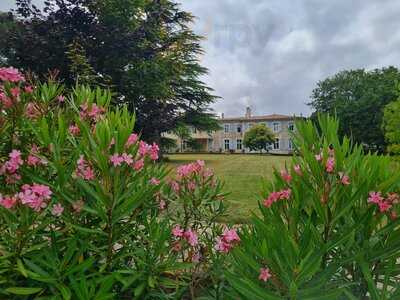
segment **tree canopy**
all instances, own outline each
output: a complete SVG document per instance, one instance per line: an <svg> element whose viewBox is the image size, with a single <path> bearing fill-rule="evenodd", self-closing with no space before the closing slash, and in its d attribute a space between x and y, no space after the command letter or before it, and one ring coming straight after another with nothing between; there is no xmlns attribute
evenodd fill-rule
<svg viewBox="0 0 400 300"><path fill-rule="evenodd" d="M46 0L42 11L31 5L29 0L17 0L18 9L14 13L17 24L12 30L5 31L3 42L4 46L0 50L0 57L5 57L9 65L32 71L40 76L46 75L49 70L58 69L60 77L67 86L73 86L78 76L82 79L82 74L77 74L76 64L81 63L89 73L85 73L83 78L102 79L109 84L116 96L116 104L123 103L128 104L130 110L135 112L137 117L137 129L141 131L145 140L160 142L161 133L171 130L180 122L195 126L217 126L209 107L217 99L212 90L199 79L207 73L207 69L201 66L198 59L203 52L200 44L201 36L195 34L190 27L194 17L188 12L182 10L178 4L171 0L138 1L118 0L101 1L97 0Z"/></svg>
<svg viewBox="0 0 400 300"><path fill-rule="evenodd" d="M382 129L383 111L385 106L397 98L396 83L400 78L400 72L395 66L369 71L363 69L355 70L342 71L331 77L317 83L317 87L313 90L311 98L312 100L309 104L315 111L315 113L329 113L337 116L340 120L340 134L350 136L357 142L361 143L368 148L383 151L385 147L385 137Z"/></svg>
<svg viewBox="0 0 400 300"><path fill-rule="evenodd" d="M275 136L270 129L264 124L257 124L250 128L245 134L243 142L245 147L249 148L252 151L258 151L267 150L269 145L274 142Z"/></svg>
<svg viewBox="0 0 400 300"><path fill-rule="evenodd" d="M386 142L388 143L388 152L395 154L400 154L400 98L397 100L390 103L385 107L384 112L384 116L383 129L385 133Z"/></svg>

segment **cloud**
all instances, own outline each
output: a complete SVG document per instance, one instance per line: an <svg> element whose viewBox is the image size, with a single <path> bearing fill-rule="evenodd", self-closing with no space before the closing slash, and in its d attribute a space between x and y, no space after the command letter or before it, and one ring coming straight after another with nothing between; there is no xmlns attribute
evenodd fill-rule
<svg viewBox="0 0 400 300"><path fill-rule="evenodd" d="M247 105L251 105L255 114L281 113L290 114L307 114L311 111L306 104L317 82L344 69L364 68L369 69L392 65L396 66L400 60L400 18L400 1L396 0L338 0L332 1L306 0L180 0L184 9L192 12L197 17L193 29L206 37L203 43L206 53L201 59L202 64L209 68L210 74L203 79L215 89L215 93L223 98L212 107L219 113L224 112L226 116L243 115ZM0 0L0 10L6 10L14 5L15 0ZM33 0L36 5L44 1Z"/></svg>
<svg viewBox="0 0 400 300"><path fill-rule="evenodd" d="M182 4L184 8L193 12L198 18L194 27L197 32L207 37L203 44L206 52L203 62L210 71L210 75L204 79L224 98L214 106L217 112L225 112L225 115L243 115L246 105L250 104L256 114L280 113L293 114L307 114L311 111L306 104L317 82L344 69L364 68L369 69L399 64L400 58L400 34L398 30L400 21L397 17L400 12L400 2L396 0L377 1L373 0L339 0L331 1L309 0L235 0L185 0Z"/></svg>

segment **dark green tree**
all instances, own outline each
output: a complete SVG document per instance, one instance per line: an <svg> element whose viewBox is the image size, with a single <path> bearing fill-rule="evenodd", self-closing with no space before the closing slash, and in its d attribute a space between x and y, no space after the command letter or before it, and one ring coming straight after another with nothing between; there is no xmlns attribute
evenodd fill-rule
<svg viewBox="0 0 400 300"><path fill-rule="evenodd" d="M245 134L243 142L245 147L249 148L252 151L260 151L261 154L263 150L267 150L269 145L274 142L275 136L270 129L264 124L257 124L249 129Z"/></svg>
<svg viewBox="0 0 400 300"><path fill-rule="evenodd" d="M385 135L386 142L388 143L388 149L387 147L388 152L393 154L400 155L400 98L397 100L388 104L384 109L383 128ZM398 86L398 91L400 91L400 86Z"/></svg>
<svg viewBox="0 0 400 300"><path fill-rule="evenodd" d="M109 78L113 92L117 94L117 104L124 103L137 114L137 130L141 131L144 139L159 142L162 133L174 129L179 122L196 127L215 124L209 106L217 99L210 88L199 79L207 73L207 69L201 66L198 59L203 52L200 43L201 37L195 34L190 27L194 18L190 13L183 11L174 0L149 0L145 1L117 0L102 1L98 0L50 0L45 2L43 12L30 5L30 0L17 0L18 30L12 30L5 38L6 47L0 50L0 54L7 58L10 65L32 71L39 75L46 75L49 69L58 69L61 78L67 86L75 85L76 73L71 68L71 45L76 42L82 47L80 51L85 54L85 60L100 78Z"/></svg>
<svg viewBox="0 0 400 300"><path fill-rule="evenodd" d="M337 116L340 120L340 134L350 136L357 142L362 144L367 148L373 150L384 151L385 147L385 140L382 128L383 110L386 105L397 98L396 83L400 78L400 73L398 69L394 67L378 69L370 71L366 71L362 69L356 70L343 71L331 77L317 83L317 87L313 90L311 98L312 100L309 104L315 111L314 117L319 113L329 113Z"/></svg>

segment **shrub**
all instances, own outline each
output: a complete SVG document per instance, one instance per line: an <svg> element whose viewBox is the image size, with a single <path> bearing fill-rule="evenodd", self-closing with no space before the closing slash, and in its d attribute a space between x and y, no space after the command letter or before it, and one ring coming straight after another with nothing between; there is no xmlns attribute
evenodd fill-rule
<svg viewBox="0 0 400 300"><path fill-rule="evenodd" d="M264 194L265 200L260 203L261 216L253 216L252 225L243 229L240 235L241 243L233 252L233 269L226 274L231 287L230 296L242 299L394 299L400 298L399 271L400 244L399 201L400 174L391 167L389 158L372 154L364 154L360 146L354 145L345 137L341 142L338 137L338 121L328 117L320 117L318 129L310 122L299 122L296 126L298 131L293 138L299 153L293 160L292 164L280 172L275 172L274 180L266 186Z"/></svg>
<svg viewBox="0 0 400 300"><path fill-rule="evenodd" d="M169 198L163 196L167 171L163 165L157 163L159 152L158 146L145 144L133 131L135 118L125 107L110 108L111 95L108 91L79 86L69 93L63 91L63 86L52 80L46 83L27 82L17 69L0 69L1 90L0 97L0 226L2 233L0 240L0 294L8 298L26 298L32 295L41 299L133 299L180 298L186 291L188 281L184 275L192 266L193 253L173 251L177 240L171 233L172 227L178 224L193 231L211 228L193 222L202 220L202 215L191 216L197 213L191 211L186 223L180 223L180 213L172 220L165 208L172 201L183 198L194 203L188 192ZM195 190L201 191L201 197L193 190L193 198L208 201L206 207L217 205L210 202L219 195L219 184L209 172L207 177L196 173L190 178L197 183ZM199 214L201 203L191 204L190 209L198 208ZM189 239L190 230L185 229L185 237ZM205 219L212 222L206 226L213 226L215 219ZM220 210L219 206L215 208L217 215Z"/></svg>

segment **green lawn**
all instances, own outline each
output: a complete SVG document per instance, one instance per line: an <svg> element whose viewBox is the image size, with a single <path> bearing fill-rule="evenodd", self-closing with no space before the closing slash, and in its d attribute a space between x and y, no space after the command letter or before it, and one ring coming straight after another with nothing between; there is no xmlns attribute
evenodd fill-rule
<svg viewBox="0 0 400 300"><path fill-rule="evenodd" d="M188 163L197 160L204 160L207 166L213 169L216 175L225 182L225 191L229 193L227 200L229 203L229 215L233 218L238 221L245 219L249 216L251 211L257 209L257 203L261 198L260 194L262 182L271 178L274 167L278 169L282 168L290 159L290 157L281 156L239 155L207 154L175 154L166 156L169 158L168 166L175 167L179 165Z"/></svg>

